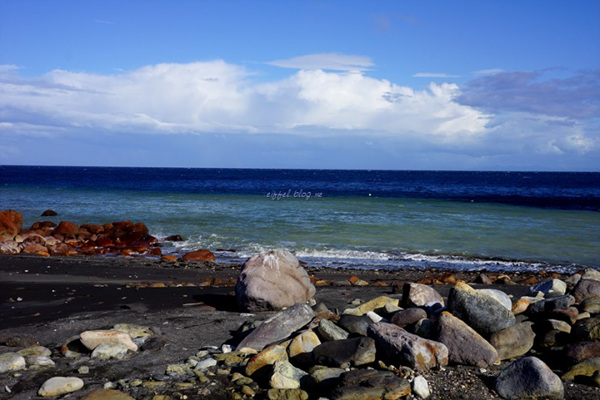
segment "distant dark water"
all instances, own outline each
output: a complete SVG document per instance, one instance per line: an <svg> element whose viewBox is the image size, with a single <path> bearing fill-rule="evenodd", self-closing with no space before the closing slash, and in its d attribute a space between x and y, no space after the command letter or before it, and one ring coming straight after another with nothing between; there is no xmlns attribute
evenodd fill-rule
<svg viewBox="0 0 600 400"><path fill-rule="evenodd" d="M59 212L58 220L98 223L127 219L145 222L155 235L182 234L188 240L169 250L180 251L200 247L237 249L236 257L243 257L266 248L287 247L304 259L320 265L368 268L463 268L474 269L569 268L573 264L598 267L600 261L600 173L400 171L210 169L0 166L0 208L23 211L27 223L35 222L43 209L52 208Z"/></svg>

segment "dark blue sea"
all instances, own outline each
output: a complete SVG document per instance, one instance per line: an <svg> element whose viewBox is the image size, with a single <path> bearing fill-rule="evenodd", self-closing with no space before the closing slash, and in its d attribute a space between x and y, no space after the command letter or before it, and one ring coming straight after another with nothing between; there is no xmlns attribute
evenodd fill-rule
<svg viewBox="0 0 600 400"><path fill-rule="evenodd" d="M280 247L289 249L300 259L314 266L357 268L400 269L539 270L574 271L583 267L600 268L600 173L411 171L235 169L126 168L23 166L0 166L0 209L14 209L24 213L24 226L43 219L81 223L104 223L127 219L146 223L152 234L160 239L173 234L183 235L184 242L163 242L163 252L182 253L193 249L207 248L215 252L221 261L237 262L259 251ZM46 208L58 211L58 217L39 217Z"/></svg>

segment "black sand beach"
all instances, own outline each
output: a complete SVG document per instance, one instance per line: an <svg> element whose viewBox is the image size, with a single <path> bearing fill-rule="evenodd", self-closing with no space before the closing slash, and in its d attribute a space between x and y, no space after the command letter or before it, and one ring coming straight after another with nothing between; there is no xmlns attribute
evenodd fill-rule
<svg viewBox="0 0 600 400"><path fill-rule="evenodd" d="M235 343L235 333L243 322L265 318L273 313L244 314L236 309L233 285L239 273L240 265L187 262L167 262L144 258L106 257L47 257L16 255L0 257L0 353L38 343L55 352L71 338L86 330L107 329L117 323L131 323L150 327L157 335L131 358L91 365L89 374L84 377L86 388L68 397L79 398L106 383L126 379L158 380L165 375L165 365L182 362L205 346L220 346L224 343ZM324 302L330 309L344 309L355 299L368 300L381 295L400 297L395 288L406 282L434 279L440 281L434 287L445 297L448 293L453 279L463 279L476 287L496 287L500 284L480 285L473 283L478 273L454 273L435 271L373 271L320 269L304 266L317 285L316 300ZM460 366L451 366L425 374L432 392L431 399L485 399L498 398L493 389L493 376L505 367L505 363L485 369ZM0 376L1 398L27 399L36 398L37 389L49 377L64 374L73 374L78 368L78 361L65 358L53 370L44 372L28 371L22 373L27 377ZM500 276L489 275L503 283L501 289L516 297L526 294L529 286L523 284L532 274ZM599 398L599 389L569 381L565 386L565 399ZM356 276L370 284L366 286L349 286L348 278ZM173 398L185 398L185 391L167 392ZM225 384L222 391L223 398L228 398ZM536 278L545 278L543 273Z"/></svg>

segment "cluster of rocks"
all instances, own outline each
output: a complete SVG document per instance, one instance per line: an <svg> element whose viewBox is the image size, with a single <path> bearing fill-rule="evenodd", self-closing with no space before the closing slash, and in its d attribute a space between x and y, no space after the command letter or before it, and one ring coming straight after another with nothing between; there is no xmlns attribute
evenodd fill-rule
<svg viewBox="0 0 600 400"><path fill-rule="evenodd" d="M186 261L215 261L215 255L210 250L202 249L189 252L179 257L172 255L163 255L158 239L150 234L147 226L140 222L136 223L127 220L103 224L84 224L80 225L67 221L60 221L58 224L52 221L41 221L33 223L27 230L22 228L23 215L15 210L0 211L0 254L17 254L22 253L46 256L64 256L85 255L89 256L110 254L122 256L144 255L161 257L166 261L175 261L179 259ZM56 216L55 212L48 210L43 213L44 216ZM181 240L180 236L165 237L165 240Z"/></svg>
<svg viewBox="0 0 600 400"><path fill-rule="evenodd" d="M25 371L32 372L47 373L55 368L62 359L80 359L80 365L77 369L76 375L68 376L54 376L44 381L37 391L38 396L45 397L56 397L83 389L85 385L85 378L91 368L85 363L86 359L89 363L113 360L121 360L136 352L154 334L150 328L131 324L118 324L110 329L85 331L74 337L68 338L62 346L57 350L38 345L29 346L14 352L7 352L0 355L0 374L11 374L15 377L19 377ZM93 397L99 394L95 391L87 395L85 399L110 398L112 397ZM1 391L10 393L11 389L7 386Z"/></svg>
<svg viewBox="0 0 600 400"><path fill-rule="evenodd" d="M270 387L269 398L278 398L274 391L290 391L283 398L306 398L318 396L334 399L394 399L411 395L418 398L428 398L429 389L423 374L430 370L443 368L450 364L486 368L507 363L494 379L493 388L504 399L564 398L563 381L577 379L597 388L600 384L600 272L589 270L582 276L576 273L566 281L552 279L530 287L530 295L513 300L500 289L476 289L460 281L451 290L446 302L432 287L416 283L405 283L401 299L382 296L343 311L329 310L322 302L312 308L305 304L296 304L262 323L240 342L235 353L241 360L236 366L244 372L244 376Z"/></svg>
<svg viewBox="0 0 600 400"><path fill-rule="evenodd" d="M316 291L308 274L292 254L283 249L259 254L246 261L237 281L235 293L240 311L256 313L275 310L266 321L256 320L242 324L229 345L201 348L179 363L166 365L164 375L105 381L91 392L86 387L87 363L116 363L139 356L139 351L161 351L148 345L155 334L148 326L117 325L105 330L87 331L67 340L58 351L36 346L0 354L0 374L20 375L24 371L51 371L58 358L80 360L76 375L52 376L39 387L38 396L51 396L86 390L84 399L107 398L164 399L173 398L292 399L423 399L444 396L435 392L427 378L433 371L443 371L452 366L464 366L484 370L498 370L488 381L490 389L504 399L563 399L566 382L573 380L600 388L600 273L591 269L563 280L551 279L531 286L528 295L515 299L498 289L478 289L458 279L445 299L429 285L406 282L398 295L381 296L367 301L355 300L343 311L314 300Z"/></svg>

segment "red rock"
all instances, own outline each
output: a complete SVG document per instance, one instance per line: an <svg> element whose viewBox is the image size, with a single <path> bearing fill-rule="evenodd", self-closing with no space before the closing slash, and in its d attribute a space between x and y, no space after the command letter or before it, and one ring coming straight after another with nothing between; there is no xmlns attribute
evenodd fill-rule
<svg viewBox="0 0 600 400"><path fill-rule="evenodd" d="M83 224L85 225L81 225L81 228L85 229L89 232L93 234L99 234L104 232L104 226L100 225L90 224Z"/></svg>
<svg viewBox="0 0 600 400"><path fill-rule="evenodd" d="M519 284L529 286L535 285L535 284L539 283L539 279L536 279L538 278L532 276L519 281Z"/></svg>
<svg viewBox="0 0 600 400"><path fill-rule="evenodd" d="M21 232L20 236L21 238L23 243L36 243L44 245L46 241L44 237L36 233L32 232Z"/></svg>
<svg viewBox="0 0 600 400"><path fill-rule="evenodd" d="M373 286L380 287L386 287L390 286L390 283L388 282L383 281L379 280L376 280L373 284Z"/></svg>
<svg viewBox="0 0 600 400"><path fill-rule="evenodd" d="M118 234L115 235L120 239L121 243L122 242L128 245L129 246L135 243L135 242L139 242L143 240L147 235L143 232L131 231L132 232L127 232L120 235Z"/></svg>
<svg viewBox="0 0 600 400"><path fill-rule="evenodd" d="M5 210L0 212L0 240L10 240L14 239L17 234L21 231L22 227L22 214L16 211L12 210Z"/></svg>
<svg viewBox="0 0 600 400"><path fill-rule="evenodd" d="M92 233L91 233L86 229L81 227L77 235L77 239L85 241L88 240L92 237Z"/></svg>
<svg viewBox="0 0 600 400"><path fill-rule="evenodd" d="M201 249L184 254L181 258L181 260L186 261L215 261L215 255L209 250L205 249Z"/></svg>
<svg viewBox="0 0 600 400"><path fill-rule="evenodd" d="M41 252L48 253L48 249L44 246L38 243L27 243L23 248L23 253L35 254L36 253Z"/></svg>
<svg viewBox="0 0 600 400"><path fill-rule="evenodd" d="M152 248L149 252L148 250L148 254L156 256L162 256L162 252L160 248Z"/></svg>
<svg viewBox="0 0 600 400"><path fill-rule="evenodd" d="M114 246L114 243L112 239L106 236L102 236L104 237L98 237L96 241L96 246L101 247L110 247Z"/></svg>
<svg viewBox="0 0 600 400"><path fill-rule="evenodd" d="M133 226L132 222L128 220L124 221L112 222L112 226L115 231L121 231L125 232L130 230Z"/></svg>
<svg viewBox="0 0 600 400"><path fill-rule="evenodd" d="M57 244L49 247L49 253L52 255L57 255L68 256L77 255L78 253L73 247L67 244L63 243L59 243Z"/></svg>
<svg viewBox="0 0 600 400"><path fill-rule="evenodd" d="M52 228L56 227L56 223L55 223L51 221L39 221L32 224L32 225L30 229L33 230L40 230L46 228Z"/></svg>
<svg viewBox="0 0 600 400"><path fill-rule="evenodd" d="M145 234L143 235L147 235L149 234L149 230L145 224L140 222L133 224L133 225L130 230L130 232L139 232Z"/></svg>
<svg viewBox="0 0 600 400"><path fill-rule="evenodd" d="M177 257L176 257L172 255L165 255L161 257L161 261L173 262L177 261Z"/></svg>
<svg viewBox="0 0 600 400"><path fill-rule="evenodd" d="M56 216L58 215L56 211L49 209L47 210L46 210L40 215L43 216Z"/></svg>
<svg viewBox="0 0 600 400"><path fill-rule="evenodd" d="M455 274L447 274L442 277L441 280L444 284L456 284L456 278Z"/></svg>
<svg viewBox="0 0 600 400"><path fill-rule="evenodd" d="M52 236L60 235L66 238L74 238L78 234L80 229L78 225L74 223L66 221L62 221L52 232Z"/></svg>
<svg viewBox="0 0 600 400"><path fill-rule="evenodd" d="M19 247L18 243L13 240L9 240L5 241L0 241L0 254L11 255L18 254L21 252L21 248Z"/></svg>

